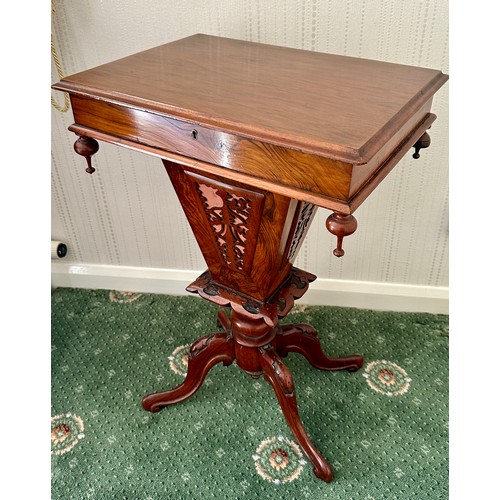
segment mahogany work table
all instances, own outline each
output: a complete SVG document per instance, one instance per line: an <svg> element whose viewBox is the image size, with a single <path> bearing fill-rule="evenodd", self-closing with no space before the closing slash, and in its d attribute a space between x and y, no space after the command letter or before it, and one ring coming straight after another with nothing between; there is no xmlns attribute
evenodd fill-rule
<svg viewBox="0 0 500 500"><path fill-rule="evenodd" d="M338 238L334 256L343 256L343 238L357 230L353 213L411 147L415 147L414 157L431 142L426 131L437 117L430 113L433 95L448 79L441 71L349 57L286 48L197 34L65 78L52 87L70 94L75 123L68 128L79 136L74 150L87 159L87 173L94 172L90 157L99 150L96 139L161 157L209 268L186 289L220 306L230 306L230 315L222 307L217 314L221 332L199 338L190 347L187 376L181 385L169 391L147 395L142 402L144 409L154 412L190 397L201 385L209 370L218 362L228 365L234 362L252 377L264 376L274 390L291 431L311 463L316 476L327 482L333 480L332 468L310 440L299 417L292 374L281 359L289 352L299 352L315 367L324 370L357 370L364 364L361 354L332 359L323 352L315 328L305 324L280 324L297 299L302 296L315 276L292 266L318 205L332 211L326 222L327 229Z"/></svg>

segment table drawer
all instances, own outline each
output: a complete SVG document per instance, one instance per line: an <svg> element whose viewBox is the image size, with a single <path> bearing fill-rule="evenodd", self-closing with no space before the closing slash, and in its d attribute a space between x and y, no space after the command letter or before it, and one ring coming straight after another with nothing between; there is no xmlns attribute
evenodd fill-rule
<svg viewBox="0 0 500 500"><path fill-rule="evenodd" d="M161 149L251 175L277 184L324 195L341 200L348 200L352 169L352 165L339 161L243 137L117 103L91 99L73 95L71 101L76 124L141 144Z"/></svg>

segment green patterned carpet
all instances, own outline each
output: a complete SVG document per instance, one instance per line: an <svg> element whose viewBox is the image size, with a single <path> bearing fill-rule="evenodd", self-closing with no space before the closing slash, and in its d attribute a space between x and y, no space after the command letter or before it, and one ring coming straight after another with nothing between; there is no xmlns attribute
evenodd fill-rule
<svg viewBox="0 0 500 500"><path fill-rule="evenodd" d="M318 329L324 351L333 356L362 352L366 365L356 373L320 371L312 368L302 356L292 353L284 360L294 376L301 419L314 444L333 466L335 478L329 485L316 478L286 424L270 384L250 378L235 365L213 367L200 391L185 401L154 414L143 411L140 402L145 394L178 386L185 373L184 355L192 342L204 334L217 331L215 321L216 307L196 297L177 297L96 290L56 289L52 295L52 499L326 499L448 499L448 316L417 313L394 313L342 308L295 306L284 322L308 322Z"/></svg>

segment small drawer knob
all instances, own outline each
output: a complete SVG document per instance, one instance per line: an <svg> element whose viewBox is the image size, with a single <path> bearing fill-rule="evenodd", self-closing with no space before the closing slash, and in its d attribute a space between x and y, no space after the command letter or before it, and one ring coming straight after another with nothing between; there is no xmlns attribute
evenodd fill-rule
<svg viewBox="0 0 500 500"><path fill-rule="evenodd" d="M415 160L416 159L420 158L420 150L426 148L430 147L431 140L429 135L426 131L414 145L415 151L412 156Z"/></svg>
<svg viewBox="0 0 500 500"><path fill-rule="evenodd" d="M74 148L75 152L82 156L84 156L87 162L86 172L91 174L96 171L92 164L91 156L96 153L99 149L99 145L97 141L93 138L84 136L80 136L74 144Z"/></svg>
<svg viewBox="0 0 500 500"><path fill-rule="evenodd" d="M357 228L357 220L353 215L334 212L326 219L326 226L329 232L333 234L337 237L337 245L333 253L337 257L342 257L345 253L342 246L344 236L348 236L355 232Z"/></svg>

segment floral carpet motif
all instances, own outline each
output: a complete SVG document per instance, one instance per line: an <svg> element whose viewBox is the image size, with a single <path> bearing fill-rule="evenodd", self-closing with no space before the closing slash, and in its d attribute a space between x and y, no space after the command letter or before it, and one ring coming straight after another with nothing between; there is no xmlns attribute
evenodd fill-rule
<svg viewBox="0 0 500 500"><path fill-rule="evenodd" d="M263 379L251 379L234 364L226 368L220 363L211 369L201 389L189 399L153 414L142 410L141 400L146 394L177 387L186 373L189 346L202 335L218 331L215 306L196 297L179 297L100 290L56 289L52 295L52 417L51 421L52 499L177 499L182 500L292 498L301 499L448 499L448 317L443 315L383 312L333 307L308 307L298 303L283 322L310 323L317 329L325 352L335 357L362 352L366 364L355 373L322 371L312 368L302 356L292 353L284 359L294 378L300 415L311 440L332 466L335 480L328 484L315 478L310 464L288 428L271 386Z"/></svg>

